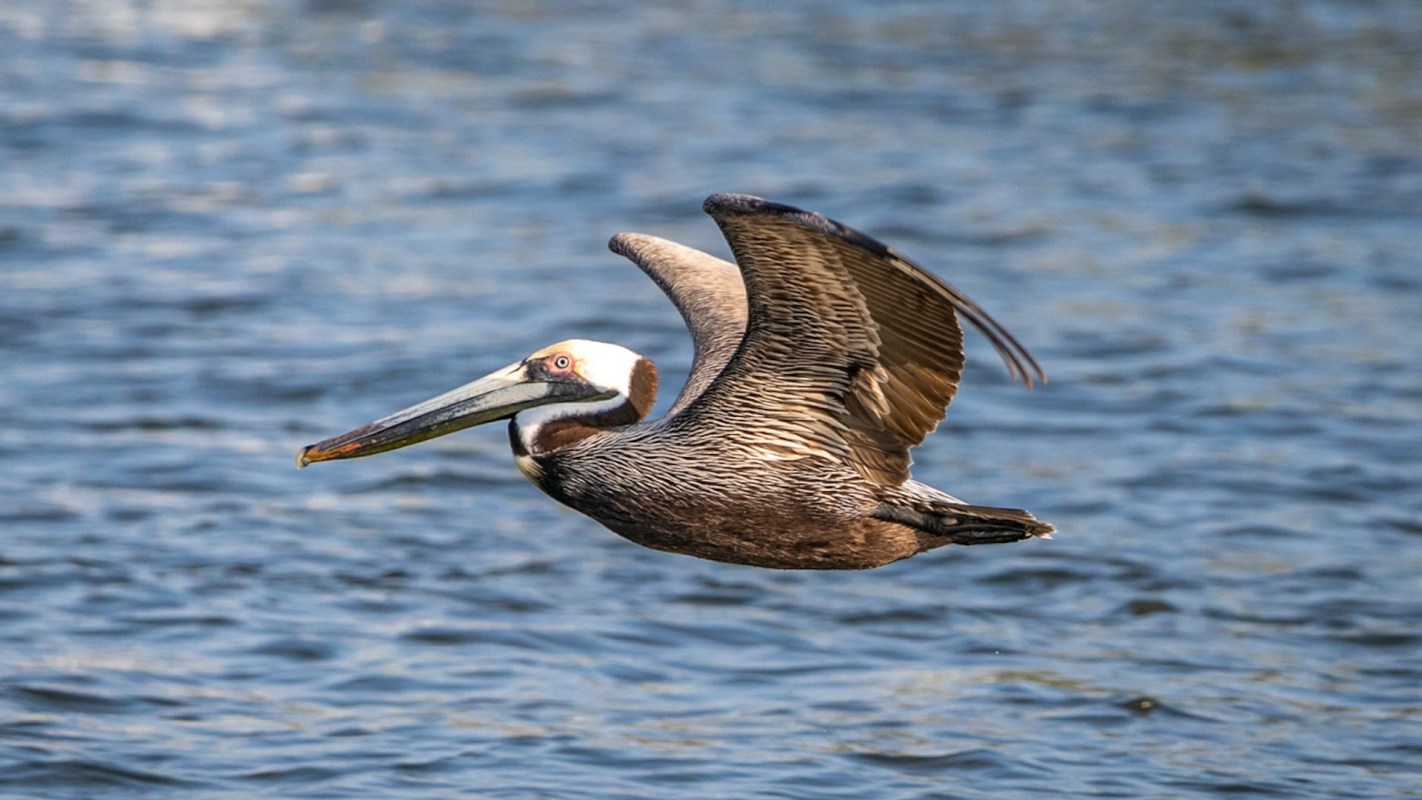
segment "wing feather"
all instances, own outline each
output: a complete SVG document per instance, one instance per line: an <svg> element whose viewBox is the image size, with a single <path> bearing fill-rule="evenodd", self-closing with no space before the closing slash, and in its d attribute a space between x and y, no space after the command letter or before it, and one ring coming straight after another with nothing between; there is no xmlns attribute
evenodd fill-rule
<svg viewBox="0 0 1422 800"><path fill-rule="evenodd" d="M721 372L741 342L745 331L747 316L746 294L740 271L735 265L695 249L653 236L633 233L619 233L610 240L608 248L632 261L658 285L681 313L692 335L694 351L692 367L688 379L667 415L674 415L691 403Z"/></svg>
<svg viewBox="0 0 1422 800"><path fill-rule="evenodd" d="M816 455L847 460L868 480L881 485L898 485L908 478L909 450L937 426L956 392L964 359L959 314L987 337L1003 358L1011 374L1029 384L1046 376L1024 346L968 297L876 240L819 215L745 195L720 194L707 199L704 208L720 226L734 254L744 282L748 314L744 337L721 371L687 406L684 416L700 425L734 425L743 439L749 437L791 457Z"/></svg>

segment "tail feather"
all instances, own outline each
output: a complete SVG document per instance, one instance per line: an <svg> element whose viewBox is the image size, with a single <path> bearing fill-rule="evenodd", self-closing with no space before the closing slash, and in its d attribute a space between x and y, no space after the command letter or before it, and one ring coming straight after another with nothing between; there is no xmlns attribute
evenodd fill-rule
<svg viewBox="0 0 1422 800"><path fill-rule="evenodd" d="M942 501L915 501L908 504L885 502L874 513L875 518L904 524L936 537L944 537L947 543L966 545L1005 543L1031 538L1050 538L1055 529L1051 524L1037 520L1030 512L1021 509L1003 508Z"/></svg>

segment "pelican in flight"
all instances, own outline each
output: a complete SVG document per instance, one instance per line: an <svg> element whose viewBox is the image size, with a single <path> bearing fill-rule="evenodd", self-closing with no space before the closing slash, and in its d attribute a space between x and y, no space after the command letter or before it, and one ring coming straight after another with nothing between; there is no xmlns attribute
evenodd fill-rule
<svg viewBox="0 0 1422 800"><path fill-rule="evenodd" d="M884 565L940 546L1000 543L1050 535L1054 529L1025 510L973 505L910 478L910 449L937 427L956 392L964 362L960 316L982 333L1001 355L1011 375L1029 386L1047 376L1023 346L971 299L880 242L823 216L747 195L716 194L703 203L730 245L736 264L658 237L624 232L610 239L610 249L634 262L670 297L690 328L695 350L690 376L669 411L657 420L645 419L654 402L658 375L651 361L619 345L576 339L564 341L457 389L300 451L298 465L381 453L494 420L510 419L509 438L520 471L547 494L639 545L724 562L782 569L861 569Z"/></svg>

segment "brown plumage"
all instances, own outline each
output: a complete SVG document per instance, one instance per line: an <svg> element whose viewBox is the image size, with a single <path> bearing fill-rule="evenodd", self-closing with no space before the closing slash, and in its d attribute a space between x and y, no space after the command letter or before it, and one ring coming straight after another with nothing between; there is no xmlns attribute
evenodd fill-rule
<svg viewBox="0 0 1422 800"><path fill-rule="evenodd" d="M723 561L779 568L866 568L888 563L940 545L1001 542L1051 534L1052 527L1022 510L969 505L909 478L910 450L938 425L956 392L964 360L959 315L984 334L1002 355L1011 373L1030 385L1046 376L1025 348L973 301L877 241L821 216L744 195L714 195L704 204L731 246L737 264L652 236L619 233L609 247L637 263L669 296L687 321L696 350L691 375L667 416L642 422L656 392L652 363L615 345L574 340L548 348L488 378L303 451L301 462L366 455L497 418L513 417L509 433L520 469L550 495L643 546Z"/></svg>

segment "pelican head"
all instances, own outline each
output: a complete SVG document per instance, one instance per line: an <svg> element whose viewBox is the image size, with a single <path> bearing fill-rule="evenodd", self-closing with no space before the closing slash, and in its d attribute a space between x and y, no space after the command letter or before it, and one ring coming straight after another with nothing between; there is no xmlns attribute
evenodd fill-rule
<svg viewBox="0 0 1422 800"><path fill-rule="evenodd" d="M655 399L657 377L652 361L616 344L574 339L547 347L516 363L446 393L340 435L306 447L298 454L297 465L303 467L313 462L360 457L393 450L492 421L512 418L513 438L518 455L539 454L564 446L597 430L636 423L646 415Z"/></svg>

